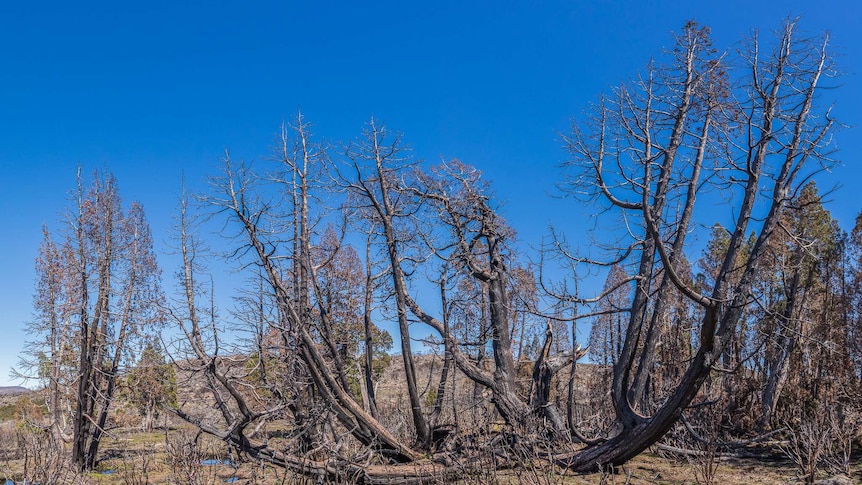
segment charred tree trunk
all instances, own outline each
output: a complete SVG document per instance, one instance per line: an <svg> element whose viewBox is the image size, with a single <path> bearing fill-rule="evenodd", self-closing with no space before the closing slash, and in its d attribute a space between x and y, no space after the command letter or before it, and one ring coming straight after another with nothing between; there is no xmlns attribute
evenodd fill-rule
<svg viewBox="0 0 862 485"><path fill-rule="evenodd" d="M374 356L374 344L372 336L372 304L374 285L374 280L372 274L371 260L370 255L371 243L369 239L366 244L366 275L364 292L363 313L363 323L365 347L364 350L364 385L367 402L368 410L375 419L379 419L375 393L373 370Z"/></svg>

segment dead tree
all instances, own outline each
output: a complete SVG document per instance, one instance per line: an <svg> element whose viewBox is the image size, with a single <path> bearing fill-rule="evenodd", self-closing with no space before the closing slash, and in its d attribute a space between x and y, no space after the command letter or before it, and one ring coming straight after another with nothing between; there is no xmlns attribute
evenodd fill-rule
<svg viewBox="0 0 862 485"><path fill-rule="evenodd" d="M508 270L506 262L505 239L511 237L512 231L491 207L486 184L475 168L454 160L435 167L427 174L417 174L417 186L409 190L426 201L445 231L437 239L435 252L462 269L469 277L479 282L487 297L487 323L490 331L493 354L493 370L489 372L473 363L461 349L458 341L446 324L423 309L415 299L406 297L412 313L440 334L456 365L467 377L491 391L495 408L519 436L526 437L538 431L537 418L547 418L553 435L563 436L567 435L565 425L545 392L534 394L532 401L518 384L511 335ZM532 388L546 389L551 376L584 355L579 347L557 358L552 365L547 358L536 360Z"/></svg>
<svg viewBox="0 0 862 485"><path fill-rule="evenodd" d="M73 402L70 389L74 386L75 376L72 349L69 343L75 338L72 329L75 304L73 300L73 279L68 277L70 269L69 246L57 244L46 226L43 229L43 238L36 261L37 280L34 301L34 318L27 326L27 333L39 337L28 342L18 368L13 370L14 375L23 379L43 380L47 390L46 399L49 421L47 425L53 442L58 444L71 441L65 409Z"/></svg>
<svg viewBox="0 0 862 485"><path fill-rule="evenodd" d="M635 274L637 278L621 355L614 369L612 396L619 429L611 438L558 461L571 469L586 471L623 463L663 437L694 398L736 330L743 312L751 303L751 291L760 259L792 195L807 178L828 164L829 134L833 124L828 112L814 110L823 78L831 74L826 39L818 42L798 38L796 22L785 23L772 52L764 54L756 34L743 58L745 68L734 68L710 48L709 31L690 22L678 37L670 66L651 65L645 77L630 87L622 87L601 100L590 123L576 127L567 141L577 175L571 183L590 194L591 199L622 213L639 239ZM662 314L671 287L700 308L695 354L669 396L650 414L637 411L659 330L653 316ZM694 205L705 186L733 201L731 237L712 288L700 292L681 272L680 258L685 249L684 236L693 230ZM750 231L757 234L746 262L739 255Z"/></svg>
<svg viewBox="0 0 862 485"><path fill-rule="evenodd" d="M72 460L79 469L91 469L96 463L100 444L105 431L123 365L132 353L134 340L161 323L158 307L161 297L159 278L150 232L142 207L137 202L123 209L116 180L110 175L96 175L88 187L79 168L74 212L70 214L67 231L62 241L54 242L47 231L37 264L39 276L37 310L41 323L33 329L44 338L31 343L31 355L45 355L46 362L33 362L47 372L51 436L59 447L64 439L72 440ZM71 439L64 423L63 402L72 409ZM63 396L63 385L72 391Z"/></svg>
<svg viewBox="0 0 862 485"><path fill-rule="evenodd" d="M245 242L235 253L249 255L262 274L277 309L273 328L286 345L291 345L314 384L315 401L330 412L343 432L374 453L377 462L385 464L408 464L399 470L380 470L385 474L396 473L414 480L424 480L422 460L425 450L438 448L428 440L410 445L402 441L376 419L357 398L344 380L326 334L332 315L322 303L325 292L321 278L325 273L314 260L307 261L309 297L298 296L284 275L292 275L281 265L286 259L284 232L302 234L302 229L273 230L278 212L263 197L254 175L243 165L236 166L227 158L223 175L214 180L214 191L203 199L238 227ZM404 301L405 308L436 329L445 341L453 362L472 379L492 391L495 406L517 436L527 440L536 432L532 425L549 416L553 405L545 391L530 401L524 388L517 383L512 346L504 244L506 229L483 196L470 187L467 192L456 194L428 184L423 190L401 186L399 196L410 196L433 208L451 229L452 261L465 269L467 277L481 281L487 294L488 316L494 359L494 370L487 371L477 366L462 351L447 325L426 313L407 291L406 279L393 296ZM218 335L210 336L212 344L207 344L195 304L194 264L184 255L185 309L174 313L186 337L193 359L206 378L221 418L218 423L195 416L181 408L174 411L204 431L220 438L242 453L311 475L322 473L329 477L329 462L350 464L334 453L327 462L308 461L302 468L295 450L275 450L249 437L254 423L292 408L289 399L261 405L248 397L242 380L230 372L230 359L217 353ZM404 257L394 231L388 233L383 230L387 259L387 274L400 273L404 278ZM439 458L448 464L444 467L431 467L439 476L454 476L463 471L470 456L468 452L453 455L447 452ZM576 352L560 357L560 362L545 360L537 379L547 384L555 372L582 355ZM473 170L454 163L446 183L464 183ZM298 312L304 298L317 307L315 311ZM316 253L309 238L299 242L307 247L300 252L310 255ZM553 427L564 432L564 425L556 418Z"/></svg>
<svg viewBox="0 0 862 485"><path fill-rule="evenodd" d="M291 275L282 265L286 248L280 230L273 230L273 222L280 220L278 212L262 198L255 183L259 182L245 165L236 166L227 158L223 176L213 179L214 191L202 199L208 204L226 215L231 224L238 228L245 242L236 254L248 254L259 269L270 291L277 311L273 328L285 346L289 346L314 384L314 400L332 414L346 436L352 436L357 442L371 450L385 463L406 463L420 460L422 454L400 440L370 414L347 387L333 355L326 355L330 345L322 340L319 331L332 324L320 297L322 290L318 270L310 256L301 263L309 267L307 285L310 296L298 295L286 277ZM196 416L180 408L173 411L206 432L223 440L241 453L310 475L341 476L340 466L333 469L329 462L339 459L338 455L329 456L330 461L320 462L298 455L296 450L275 450L251 438L249 431L253 425L263 419L292 409L290 397L285 394L268 405L260 406L243 391L247 386L228 370L230 359L221 356L205 338L196 302L194 267L188 248L193 246L183 241L184 267L185 309L175 312L177 324L182 328L194 359L205 377L222 419L219 423ZM300 254L313 254L310 237L300 239ZM304 300L313 303L317 308L300 313ZM414 472L419 474L426 473L420 465ZM180 233L184 239L190 236L183 228ZM431 466L435 473L441 473L440 466ZM212 335L211 341L218 343L218 335ZM454 474L458 468L441 472ZM390 474L392 470L381 470L382 475ZM299 228L296 233L311 234ZM345 470L350 468L348 463L342 463Z"/></svg>
<svg viewBox="0 0 862 485"><path fill-rule="evenodd" d="M427 446L430 438L430 430L423 409L416 380L415 364L412 353L406 296L408 291L404 272L402 258L407 231L400 224L415 208L399 189L399 178L409 166L409 159L405 158L398 135L391 142L387 138L387 130L372 119L366 128L364 137L347 149L346 155L353 178L345 183L349 191L354 194L358 204L364 207L374 223L379 226L389 263L388 270L391 280L395 302L406 384L417 443Z"/></svg>

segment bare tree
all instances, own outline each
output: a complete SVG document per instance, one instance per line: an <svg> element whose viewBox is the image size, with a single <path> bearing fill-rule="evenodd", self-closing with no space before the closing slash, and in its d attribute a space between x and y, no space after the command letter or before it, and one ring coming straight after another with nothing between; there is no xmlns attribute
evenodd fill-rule
<svg viewBox="0 0 862 485"><path fill-rule="evenodd" d="M161 323L159 304L162 297L159 285L160 271L156 264L149 227L140 204L132 203L127 210L123 210L116 182L112 175L96 175L87 188L79 167L74 213L69 218L69 230L59 243L52 241L47 229L37 265L39 280L36 307L41 322L37 333L45 338L31 343L32 349L45 357L38 365L47 378L52 437L59 443L65 436L65 406L71 407L72 462L82 470L95 466L100 443L104 434L121 371L133 356L137 339ZM75 387L75 396L63 396L62 387Z"/></svg>
<svg viewBox="0 0 862 485"><path fill-rule="evenodd" d="M460 348L457 338L445 324L422 308L416 300L408 296L406 300L412 312L441 335L457 366L467 377L491 391L495 408L506 422L523 436L537 431L535 417L547 418L553 435L566 435L566 429L559 413L545 392L537 392L531 397L524 395L518 381L512 342L512 307L509 302L510 281L506 262L507 252L505 241L513 236L513 231L491 207L487 184L477 169L456 160L435 166L428 174L417 174L418 185L410 190L425 200L444 229L435 252L451 261L476 283L486 298L482 311L487 305L487 316L480 321L488 326L493 357L493 370L489 372L470 360ZM546 357L535 362L531 388L536 389L549 382L552 375L584 355L580 348L575 348L559 356L553 364L547 360L547 350L542 353ZM553 332L548 332L546 346L551 344Z"/></svg>
<svg viewBox="0 0 862 485"><path fill-rule="evenodd" d="M607 295L599 302L598 315L591 328L589 340L591 353L596 361L606 366L615 366L622 349L622 342L627 323L625 312L630 301L630 286L624 284L627 277L623 268L618 265L612 265L602 291Z"/></svg>
<svg viewBox="0 0 862 485"><path fill-rule="evenodd" d="M576 127L568 142L576 177L572 183L589 194L590 198L614 209L626 219L639 246L635 288L620 359L615 366L612 395L619 428L614 436L560 462L575 470L592 470L607 464L620 465L662 437L692 401L734 334L745 309L750 305L759 262L791 197L806 179L829 163L830 131L833 125L828 113L815 108L823 79L832 73L827 52L828 37L818 41L799 38L795 20L783 25L772 52L764 53L756 33L736 68L711 48L708 30L690 22L679 36L668 66L651 65L646 75L633 86L620 88L599 103L591 123ZM671 288L699 307L695 353L670 395L650 415L637 412L659 329L654 318L663 314ZM732 229L726 252L711 288L701 289L689 282L680 265L687 234L692 233L695 202L705 186L734 200ZM746 262L740 254L751 230L757 233Z"/></svg>
<svg viewBox="0 0 862 485"><path fill-rule="evenodd" d="M407 286L403 266L405 236L409 233L403 225L405 219L417 208L399 189L399 179L410 165L410 159L406 158L398 134L390 142L386 128L372 119L369 123L362 138L356 143L348 147L346 156L349 161L354 177L346 186L366 208L373 221L379 225L388 258L389 268L395 302L405 376L412 417L417 443L428 445L430 430L424 413L416 379L415 365L412 353L406 296Z"/></svg>
<svg viewBox="0 0 862 485"><path fill-rule="evenodd" d="M71 343L73 336L71 328L73 306L70 300L71 279L65 276L69 270L69 246L59 246L52 238L48 228L43 227L43 239L36 261L36 269L38 278L34 300L35 317L28 325L28 333L41 336L36 340L29 342L20 363L20 368L12 372L25 379L36 379L44 382L47 392L46 396L49 419L48 427L54 444L71 440L67 427L69 420L67 411L71 406L73 399L69 390L73 385L75 367L73 349Z"/></svg>
<svg viewBox="0 0 862 485"><path fill-rule="evenodd" d="M296 448L276 449L249 437L257 422L284 412L296 414L308 410L297 397L298 389L280 394L272 402L262 403L249 397L246 378L231 371L230 357L218 355L218 332L210 333L211 344L206 343L196 300L193 238L182 215L179 233L184 262L184 309L172 312L183 331L197 368L204 373L221 418L217 421L187 412L181 407L174 412L204 431L225 441L241 453L310 475L332 478L350 476L355 478L358 468L364 473L387 477L405 473L411 476L446 473L440 465L426 464L405 472L385 468L374 470L351 463L350 458L336 451L350 438L363 447L373 451L387 464L419 461L422 454L403 442L372 416L354 393L347 374L349 347L339 347L339 332L352 332L348 327L339 328L348 317L358 328L361 290L349 289L353 303L345 302L330 292L345 290L347 272L357 282L361 276L356 262L348 264L349 252L331 232L318 246L312 245L310 228L294 227L305 223L302 217L285 217L265 198L266 180L259 178L244 164L235 165L228 157L225 162L223 175L213 178L213 190L200 199L215 211L225 214L231 227L238 227L244 242L232 256L244 258L259 269L275 308L274 321L269 323L286 360L295 358L301 365L293 379L309 376L313 385L312 404L335 420L327 423L333 441L318 443L328 451L322 462ZM296 265L304 266L307 278L294 278ZM309 195L300 195L297 201L299 207L310 200ZM309 237L283 238L284 234L305 234ZM298 282L306 289L298 293L292 282ZM289 368L286 361L280 368Z"/></svg>

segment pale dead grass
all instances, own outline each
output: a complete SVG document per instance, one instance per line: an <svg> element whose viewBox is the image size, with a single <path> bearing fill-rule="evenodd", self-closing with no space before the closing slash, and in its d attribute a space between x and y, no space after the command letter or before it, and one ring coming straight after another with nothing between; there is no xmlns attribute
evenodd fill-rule
<svg viewBox="0 0 862 485"><path fill-rule="evenodd" d="M660 456L648 452L639 456L612 474L574 475L563 471L538 468L483 472L480 477L467 478L462 483L467 484L490 483L513 484L519 483L584 485L589 484L616 484L647 485L696 484L693 470L688 462ZM149 459L147 475L151 484L177 483L176 474L172 473L169 440L189 435L190 429L176 429L169 432L167 439L164 431L148 433L132 430L116 433L103 444L103 458L99 463L98 470L115 470L110 474L90 473L78 476L73 483L101 485L139 483L130 480L135 477L141 478L141 459ZM784 461L765 462L745 459L725 459L719 465L715 483L731 485L781 485L799 482L792 464ZM275 484L306 483L302 477L285 475L285 471L251 462L239 463L237 469L226 465L204 466L200 471L198 484L224 484L229 477L237 477L236 484ZM201 436L200 448L207 457L225 458L223 444L207 436ZM19 477L22 464L7 460L1 470ZM853 480L862 480L862 466L857 465Z"/></svg>
<svg viewBox="0 0 862 485"><path fill-rule="evenodd" d="M196 435L194 428L172 417L160 423L171 426L170 431L158 430L147 434L136 428L113 429L103 442L100 453L99 470L114 470L111 474L90 473L76 476L74 484L120 484L125 485L179 483L175 469L177 460L171 460L171 440ZM662 456L647 451L613 473L577 475L546 467L523 467L517 470L485 470L463 480L464 484L601 484L696 484L695 472L688 460ZM800 483L795 469L789 461L762 461L743 459L723 459L718 466L715 483L731 485L755 484L772 485ZM206 466L199 470L197 483L206 484L226 483L226 478L237 477L236 484L277 484L312 483L302 477L291 475L283 470L251 462L244 462L234 468L226 465ZM395 356L379 382L379 396L382 406L394 416L405 413L396 411L407 406L400 373L400 356ZM453 378L455 389L447 399L443 422L460 420L463 426L471 413L457 413L454 404L473 398L473 384L457 372ZM435 386L442 364L440 357L422 356L417 359L420 389L427 391ZM12 458L15 450L11 448L0 454L0 484L5 476L22 477L23 462ZM208 458L227 458L225 444L203 434L198 441L201 452ZM183 401L200 402L203 409L208 405L203 390L187 385L181 391ZM0 438L13 439L15 427L9 422L0 423ZM857 458L853 478L856 483L862 483L862 465ZM289 424L272 422L274 429ZM276 437L269 442L278 446ZM399 423L389 423L394 429Z"/></svg>

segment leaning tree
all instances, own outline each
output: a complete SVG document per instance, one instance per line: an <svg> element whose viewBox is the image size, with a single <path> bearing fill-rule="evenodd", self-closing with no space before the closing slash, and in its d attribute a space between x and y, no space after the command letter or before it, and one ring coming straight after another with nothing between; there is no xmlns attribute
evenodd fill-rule
<svg viewBox="0 0 862 485"><path fill-rule="evenodd" d="M576 123L566 141L572 160L566 165L571 175L566 188L625 220L634 250L628 258L635 278L622 347L613 368L612 400L617 423L612 435L558 461L566 466L584 471L623 463L661 439L696 398L701 387L733 339L745 309L756 303L753 288L767 251L788 206L812 175L829 167L833 123L828 107L819 107L824 81L834 74L827 50L829 37L814 39L801 37L795 20L784 23L773 44L763 43L756 32L734 59L712 48L708 29L690 21L677 37L667 64L652 63L636 82L622 86L600 98L587 120ZM663 328L660 320L674 300L681 298L697 306L693 355L681 376L661 402L652 407L645 405L644 396ZM701 219L714 216L729 222L728 241L709 286L694 284L684 268L688 237L702 224L710 226L717 221Z"/></svg>

